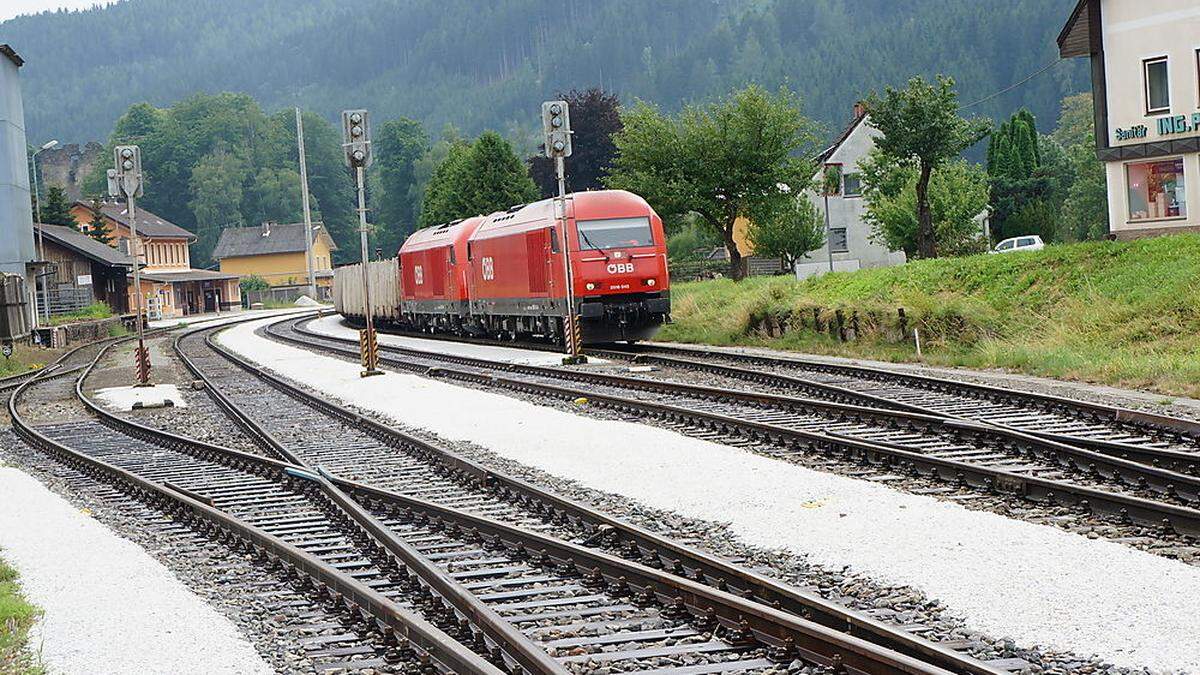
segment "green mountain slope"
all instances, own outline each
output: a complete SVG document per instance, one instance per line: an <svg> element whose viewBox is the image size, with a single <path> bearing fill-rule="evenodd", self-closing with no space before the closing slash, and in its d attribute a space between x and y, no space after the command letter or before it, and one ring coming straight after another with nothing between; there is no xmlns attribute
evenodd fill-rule
<svg viewBox="0 0 1200 675"><path fill-rule="evenodd" d="M561 89L601 85L628 100L638 96L674 109L683 101L706 99L753 80L771 88L785 83L804 97L809 113L836 132L862 93L919 73L945 72L958 78L962 101L970 102L999 90L1055 59L1054 39L1074 0L857 0L476 0L131 0L104 8L21 17L0 24L0 42L8 42L28 61L22 72L29 137L81 141L106 138L115 119L132 103L146 101L163 107L195 91L249 92L269 111L298 103L332 118L341 108L366 106L383 118L406 115L420 119L435 131L449 121L468 133L492 127L518 139L533 139L539 101ZM997 118L1025 104L1042 120L1054 119L1061 96L1087 87L1084 62L1063 62L1024 86L970 109Z"/></svg>

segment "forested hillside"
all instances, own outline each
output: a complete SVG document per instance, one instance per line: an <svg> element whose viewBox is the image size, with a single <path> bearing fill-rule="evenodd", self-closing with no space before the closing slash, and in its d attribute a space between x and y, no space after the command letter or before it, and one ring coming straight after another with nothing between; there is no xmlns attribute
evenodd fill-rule
<svg viewBox="0 0 1200 675"><path fill-rule="evenodd" d="M869 90L918 74L946 73L957 78L962 101L970 103L1005 87L1055 59L1054 38L1074 0L859 0L853 4L835 0L359 0L127 0L106 8L20 17L0 24L0 42L10 43L28 61L23 71L27 126L31 140L54 136L65 142L108 138L114 122L132 103L146 101L163 108L197 91L249 92L268 112L296 104L332 119L340 108L366 106L385 119L406 115L437 131L448 121L470 135L489 127L522 144L533 143L539 100L560 90L601 86L630 101L639 96L674 110L684 101L706 99L754 81L770 88L785 84L803 96L807 113L835 132L848 116L852 103ZM970 112L999 119L1026 104L1039 119L1054 119L1062 95L1086 88L1084 62L1062 63L1022 87L971 108Z"/></svg>

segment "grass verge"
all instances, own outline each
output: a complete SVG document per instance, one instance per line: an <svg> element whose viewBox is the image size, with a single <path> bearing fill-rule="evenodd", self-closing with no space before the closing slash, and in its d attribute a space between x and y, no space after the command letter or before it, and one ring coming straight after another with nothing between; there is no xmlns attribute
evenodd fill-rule
<svg viewBox="0 0 1200 675"><path fill-rule="evenodd" d="M1096 242L1048 247L1044 251L918 261L897 267L830 274L800 282L788 277L754 278L738 283L722 280L675 284L672 289L674 322L658 335L661 340L724 345L748 345L894 361L914 361L913 328L922 334L923 362L940 365L1006 369L1031 374L1151 390L1165 394L1200 397L1200 235L1179 235L1131 242Z"/></svg>
<svg viewBox="0 0 1200 675"><path fill-rule="evenodd" d="M0 672L9 675L39 675L45 672L38 659L31 651L28 644L28 633L30 628L40 615L40 611L23 597L17 582L17 571L0 558Z"/></svg>

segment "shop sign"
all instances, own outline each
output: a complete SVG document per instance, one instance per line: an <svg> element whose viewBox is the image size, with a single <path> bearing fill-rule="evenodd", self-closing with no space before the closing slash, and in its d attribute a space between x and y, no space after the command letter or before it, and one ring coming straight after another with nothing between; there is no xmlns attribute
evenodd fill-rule
<svg viewBox="0 0 1200 675"><path fill-rule="evenodd" d="M1189 116L1184 114L1159 118L1157 120L1158 131L1160 135L1168 135L1186 133L1195 131L1200 128L1200 111Z"/></svg>
<svg viewBox="0 0 1200 675"><path fill-rule="evenodd" d="M1119 141L1133 140L1146 137L1148 129L1145 125L1137 125L1126 129L1119 128L1115 130L1116 138Z"/></svg>

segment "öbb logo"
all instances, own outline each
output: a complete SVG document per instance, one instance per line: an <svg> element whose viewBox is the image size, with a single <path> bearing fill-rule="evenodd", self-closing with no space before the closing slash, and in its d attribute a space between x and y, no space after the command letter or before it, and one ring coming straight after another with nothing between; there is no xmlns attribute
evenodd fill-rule
<svg viewBox="0 0 1200 675"><path fill-rule="evenodd" d="M494 259L490 256L481 258L481 272L483 279L489 281L494 280L495 276Z"/></svg>
<svg viewBox="0 0 1200 675"><path fill-rule="evenodd" d="M633 273L634 269L634 266L632 262L626 263L611 263L607 265L606 269L609 274L624 274Z"/></svg>
<svg viewBox="0 0 1200 675"><path fill-rule="evenodd" d="M414 281L416 285L423 285L423 269L421 265L415 265L413 271Z"/></svg>

